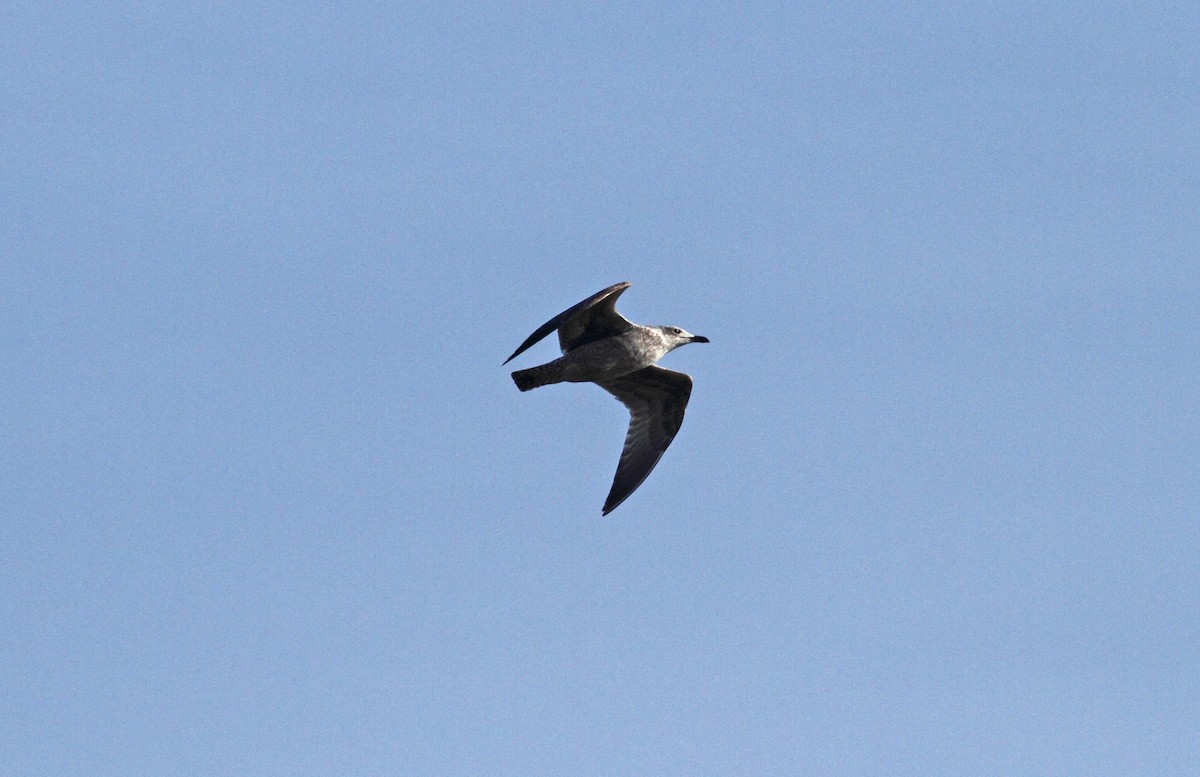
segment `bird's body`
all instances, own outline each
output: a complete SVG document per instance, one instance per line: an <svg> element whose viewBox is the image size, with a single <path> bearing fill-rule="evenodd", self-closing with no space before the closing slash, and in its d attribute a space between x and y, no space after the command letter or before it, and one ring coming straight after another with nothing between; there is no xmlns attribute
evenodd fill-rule
<svg viewBox="0 0 1200 777"><path fill-rule="evenodd" d="M565 352L563 356L546 364L512 373L516 384L523 391L539 386L559 382L601 382L618 378L653 364L674 347L666 337L654 328L644 328L635 326L625 333L590 342Z"/></svg>
<svg viewBox="0 0 1200 777"><path fill-rule="evenodd" d="M560 382L594 382L616 397L631 411L630 425L613 485L602 513L610 513L644 481L680 428L693 385L690 376L655 366L656 362L676 347L693 342L708 342L707 338L691 334L677 327L643 326L631 323L615 311L615 300L630 284L626 282L611 286L558 315L534 332L505 362L509 361L553 331L558 330L563 356L545 364L511 374L520 391Z"/></svg>

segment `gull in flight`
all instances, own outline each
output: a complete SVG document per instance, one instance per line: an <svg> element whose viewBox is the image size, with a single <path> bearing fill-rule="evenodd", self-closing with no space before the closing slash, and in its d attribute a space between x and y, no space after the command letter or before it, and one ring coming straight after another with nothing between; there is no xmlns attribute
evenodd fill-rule
<svg viewBox="0 0 1200 777"><path fill-rule="evenodd" d="M630 423L614 480L601 514L607 515L636 490L651 472L681 427L692 386L691 376L655 366L655 362L675 348L690 343L708 343L709 339L672 326L638 326L615 311L616 300L631 284L624 281L600 291L547 321L525 340L507 360L505 364L557 329L563 356L545 364L511 373L516 385L523 392L544 385L562 382L594 382L621 401L630 410Z"/></svg>

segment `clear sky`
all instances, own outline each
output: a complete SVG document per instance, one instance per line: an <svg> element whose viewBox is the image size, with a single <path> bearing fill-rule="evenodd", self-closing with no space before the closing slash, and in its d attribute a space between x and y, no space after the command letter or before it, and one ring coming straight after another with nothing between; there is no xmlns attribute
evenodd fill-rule
<svg viewBox="0 0 1200 777"><path fill-rule="evenodd" d="M1200 753L1200 7L1195 3L1038 3L14 3L0 13L0 766L5 775L1121 775L1195 775ZM519 394L508 374L558 355L549 339L504 368L500 363L538 324L591 293L628 279L620 310L638 323L677 325L712 338L663 360L696 380L686 423L654 474L610 517L600 516L628 420L624 408L595 386L561 385Z"/></svg>

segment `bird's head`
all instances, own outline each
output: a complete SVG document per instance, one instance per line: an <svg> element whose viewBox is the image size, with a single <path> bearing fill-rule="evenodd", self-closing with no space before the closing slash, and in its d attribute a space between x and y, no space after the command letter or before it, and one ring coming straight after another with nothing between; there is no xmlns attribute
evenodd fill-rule
<svg viewBox="0 0 1200 777"><path fill-rule="evenodd" d="M658 328L665 338L667 343L672 350L680 346L690 343L708 343L709 339L706 337L692 334L678 327L663 326Z"/></svg>

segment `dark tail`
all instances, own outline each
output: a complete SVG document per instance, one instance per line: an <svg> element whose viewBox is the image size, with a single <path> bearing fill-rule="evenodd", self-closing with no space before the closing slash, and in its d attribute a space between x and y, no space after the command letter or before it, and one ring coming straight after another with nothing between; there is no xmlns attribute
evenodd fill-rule
<svg viewBox="0 0 1200 777"><path fill-rule="evenodd" d="M554 363L550 363L523 370L516 371L512 373L513 380L520 391L524 392L537 387L561 381L561 370Z"/></svg>

